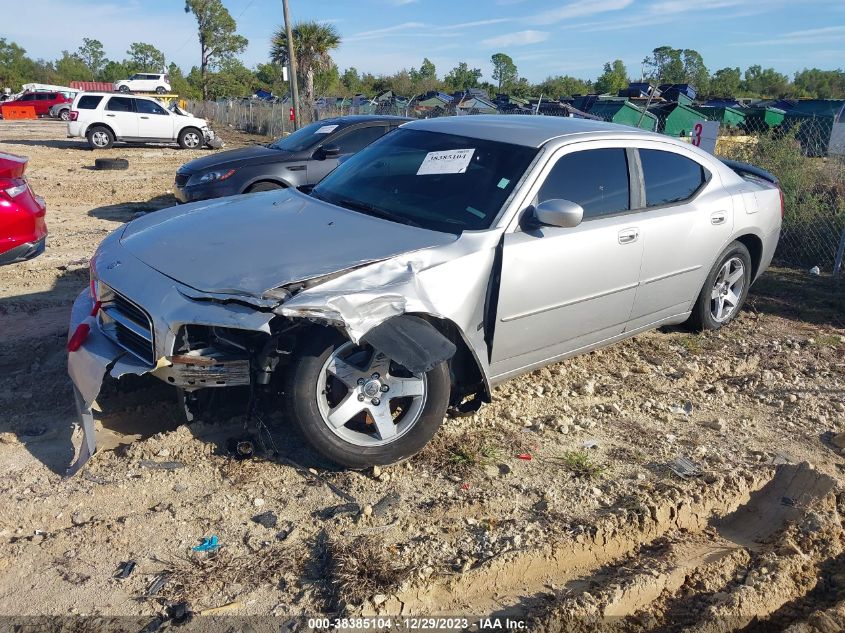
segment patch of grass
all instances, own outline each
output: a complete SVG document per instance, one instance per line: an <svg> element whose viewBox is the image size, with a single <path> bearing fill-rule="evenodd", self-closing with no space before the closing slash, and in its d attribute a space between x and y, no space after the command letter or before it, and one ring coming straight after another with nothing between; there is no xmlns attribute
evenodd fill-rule
<svg viewBox="0 0 845 633"><path fill-rule="evenodd" d="M349 541L341 541L324 536L320 544L324 561L325 575L330 587L334 604L338 606L351 604L360 605L367 599L377 594L391 595L397 591L400 585L410 573L410 568L397 565L397 557L389 553L384 547L382 541L366 536L360 536Z"/></svg>
<svg viewBox="0 0 845 633"><path fill-rule="evenodd" d="M842 344L842 341L840 340L840 336L836 335L823 334L819 334L814 337L816 346L822 346L833 347L835 348Z"/></svg>
<svg viewBox="0 0 845 633"><path fill-rule="evenodd" d="M678 339L678 343L688 352L694 354L699 354L702 350L701 336L692 335L683 335Z"/></svg>
<svg viewBox="0 0 845 633"><path fill-rule="evenodd" d="M588 480L599 478L605 473L605 467L593 462L588 454L582 451L566 451L560 458L562 465L574 475Z"/></svg>
<svg viewBox="0 0 845 633"><path fill-rule="evenodd" d="M487 465L503 461L517 454L529 451L525 441L518 432L509 432L508 430L484 431L477 428L469 428L451 432L447 429L442 429L416 458L417 463L434 471L464 477L471 474Z"/></svg>
<svg viewBox="0 0 845 633"><path fill-rule="evenodd" d="M449 461L457 466L470 468L485 465L501 459L502 455L502 450L498 447L493 445L483 444L479 446L471 443L461 443L447 449Z"/></svg>

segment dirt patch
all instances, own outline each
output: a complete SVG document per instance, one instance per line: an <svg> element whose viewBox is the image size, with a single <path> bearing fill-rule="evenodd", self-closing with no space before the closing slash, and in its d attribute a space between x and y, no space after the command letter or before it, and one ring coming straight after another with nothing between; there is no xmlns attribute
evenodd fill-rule
<svg viewBox="0 0 845 633"><path fill-rule="evenodd" d="M845 461L830 437L845 430L845 334L841 285L800 271L772 270L754 287L748 311L722 332L694 335L675 329L657 332L511 380L494 391L493 401L471 417L447 420L427 451L405 465L362 473L329 470L279 414L267 420L267 428L247 427L237 399L219 401L220 420L182 424L173 394L161 383L138 384L135 392L110 391L102 398L99 430L104 448L75 479L60 479L79 440L65 360L66 317L73 299L88 284L87 261L103 237L133 217L172 204L171 182L179 164L208 152L159 147L120 147L96 154L66 138L62 123L0 122L0 150L30 155L30 183L48 201L48 251L31 262L0 268L0 494L7 502L0 505L0 614L134 616L142 620L167 617L173 603L186 600L197 613L237 615L451 613L531 615L535 627L552 631L557 621L585 628L590 617L604 626L611 614L622 630L767 630L766 626L821 632L842 621L841 522L833 495L841 492ZM96 155L129 159L128 172L89 170ZM256 457L241 462L230 452L231 441L248 437L256 445ZM213 535L219 539L219 553L194 552L191 548ZM326 536L343 564L335 575L327 565ZM680 456L696 467L689 478L675 474ZM253 140L221 129L230 148ZM152 596L149 587L165 572L173 581ZM115 578L128 559L137 563L128 578ZM359 575L368 582L335 584L327 580ZM254 519L269 511L277 518L274 528ZM834 493L816 487L834 481Z"/></svg>

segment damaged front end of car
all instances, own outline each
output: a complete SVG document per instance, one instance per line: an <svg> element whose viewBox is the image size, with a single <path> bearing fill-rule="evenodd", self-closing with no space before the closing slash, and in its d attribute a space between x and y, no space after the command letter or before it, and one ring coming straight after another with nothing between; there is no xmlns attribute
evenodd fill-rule
<svg viewBox="0 0 845 633"><path fill-rule="evenodd" d="M301 342L319 328L334 329L350 342L383 352L413 372L424 372L445 361L450 361L453 406L474 409L489 398L489 353L485 317L498 238L494 235L466 233L450 243L422 249L285 284L259 294L199 291L158 271L126 252L115 233L104 241L91 263L91 284L74 302L69 330L68 361L84 438L76 459L67 471L67 477L76 473L96 451L94 405L106 378L119 380L128 375L151 375L189 395L206 388L249 387L251 393L269 392Z"/></svg>

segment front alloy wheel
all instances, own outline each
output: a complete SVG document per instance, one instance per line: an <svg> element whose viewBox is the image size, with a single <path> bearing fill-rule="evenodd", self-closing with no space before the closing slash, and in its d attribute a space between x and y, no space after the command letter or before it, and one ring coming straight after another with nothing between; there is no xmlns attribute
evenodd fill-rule
<svg viewBox="0 0 845 633"><path fill-rule="evenodd" d="M415 375L392 362L383 353L358 347L350 342L334 350L323 365L317 379L316 390L319 410L323 421L334 434L345 441L358 446L378 446L396 440L409 431L420 418L425 404L427 380L425 375Z"/></svg>
<svg viewBox="0 0 845 633"><path fill-rule="evenodd" d="M323 455L338 464L352 468L392 464L408 458L420 450L436 432L442 422L449 399L450 385L448 363L444 363L423 374L415 374L390 359L386 354L366 345L358 345L342 339L334 332L315 330L286 371L285 402L288 415L294 420L310 443Z"/></svg>
<svg viewBox="0 0 845 633"><path fill-rule="evenodd" d="M200 132L194 129L186 129L181 132L178 139L179 145L184 149L196 149L202 145L202 136Z"/></svg>

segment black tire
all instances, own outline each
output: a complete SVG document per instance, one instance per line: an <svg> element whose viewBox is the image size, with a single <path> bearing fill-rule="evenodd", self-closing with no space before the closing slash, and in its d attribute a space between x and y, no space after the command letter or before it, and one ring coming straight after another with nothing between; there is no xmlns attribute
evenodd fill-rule
<svg viewBox="0 0 845 633"><path fill-rule="evenodd" d="M157 86L155 90L156 94L164 94L166 93L166 89L164 87L160 86Z"/></svg>
<svg viewBox="0 0 845 633"><path fill-rule="evenodd" d="M103 126L93 126L87 131L86 136L89 144L92 149L108 149L114 144L114 136L110 129ZM104 142L98 139L105 139Z"/></svg>
<svg viewBox="0 0 845 633"><path fill-rule="evenodd" d="M119 87L118 91L122 93L128 93L130 92L130 88L128 86L124 85L123 85Z"/></svg>
<svg viewBox="0 0 845 633"><path fill-rule="evenodd" d="M277 190L283 188L283 186L277 183L264 181L265 182L259 182L249 187L246 192L248 193L257 192Z"/></svg>
<svg viewBox="0 0 845 633"><path fill-rule="evenodd" d="M62 109L59 114L59 118L63 121L69 121L70 117L69 116L69 110L67 109Z"/></svg>
<svg viewBox="0 0 845 633"><path fill-rule="evenodd" d="M99 158L95 160L95 169L100 170L126 170L129 166L128 160L119 158L115 159L105 158Z"/></svg>
<svg viewBox="0 0 845 633"><path fill-rule="evenodd" d="M708 275L695 303L691 314L686 324L692 331L717 330L734 320L741 310L746 299L751 282L751 275L752 265L749 251L742 242L734 241L721 253ZM716 319L713 313L713 303L712 294L715 290L717 279L723 267L734 258L740 260L743 266L742 287L737 304L727 317L722 320Z"/></svg>
<svg viewBox="0 0 845 633"><path fill-rule="evenodd" d="M294 421L310 444L322 455L338 465L357 470L377 465L390 465L406 460L421 450L437 432L444 418L450 395L451 382L448 363L442 363L426 373L427 386L425 403L417 421L408 431L393 441L379 446L361 446L345 441L329 429L319 410L317 400L317 380L320 372L331 354L347 341L334 331L323 329L313 329L285 372L284 395L283 399L286 416Z"/></svg>
<svg viewBox="0 0 845 633"><path fill-rule="evenodd" d="M192 127L187 127L180 131L178 138L179 146L183 149L201 149L204 143L203 133L199 129ZM194 144L190 142L191 135L195 135L198 140L198 143Z"/></svg>

